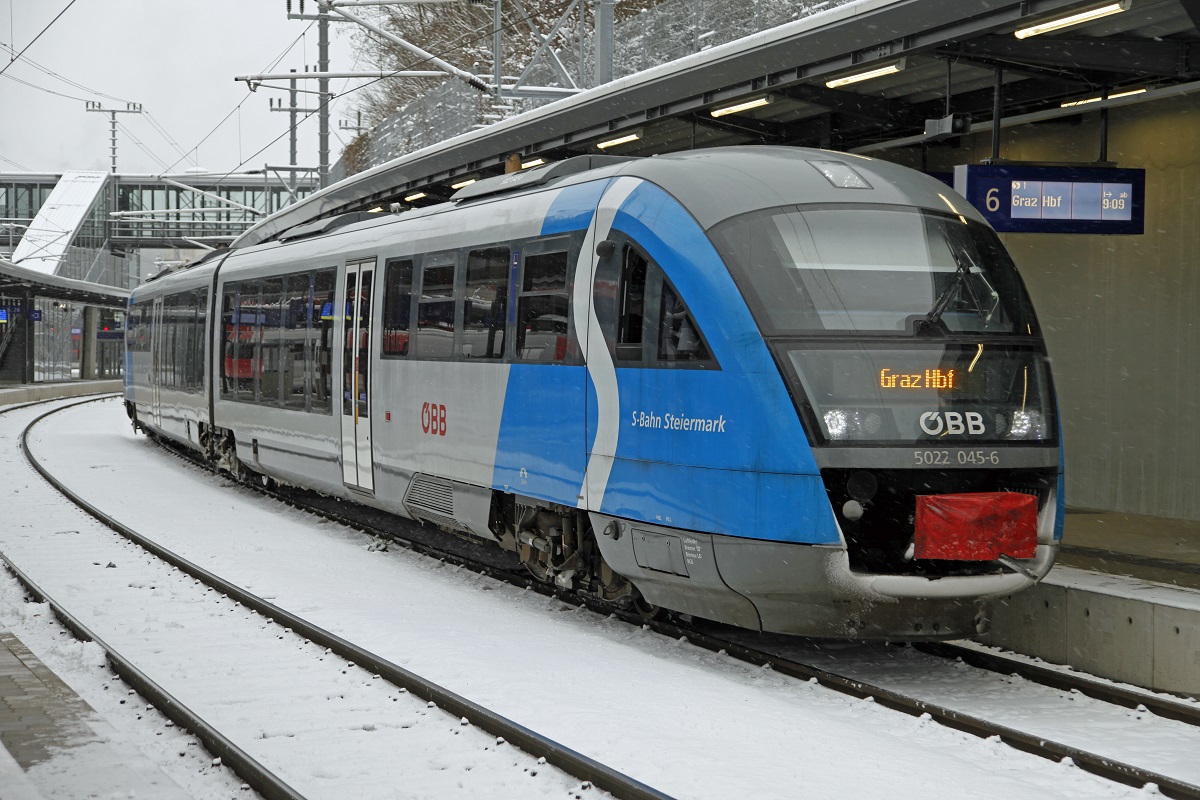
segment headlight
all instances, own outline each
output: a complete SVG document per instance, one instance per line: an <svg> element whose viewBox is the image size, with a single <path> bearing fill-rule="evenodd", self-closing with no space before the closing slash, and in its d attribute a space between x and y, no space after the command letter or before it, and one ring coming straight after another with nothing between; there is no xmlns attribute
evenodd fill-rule
<svg viewBox="0 0 1200 800"><path fill-rule="evenodd" d="M827 436L832 440L864 439L873 438L881 430L882 422L881 414L870 411L866 412L856 409L832 408L824 411L823 418Z"/></svg>
<svg viewBox="0 0 1200 800"><path fill-rule="evenodd" d="M1046 438L1046 427L1044 417L1040 411L1013 411L1006 438L1020 440L1041 440Z"/></svg>

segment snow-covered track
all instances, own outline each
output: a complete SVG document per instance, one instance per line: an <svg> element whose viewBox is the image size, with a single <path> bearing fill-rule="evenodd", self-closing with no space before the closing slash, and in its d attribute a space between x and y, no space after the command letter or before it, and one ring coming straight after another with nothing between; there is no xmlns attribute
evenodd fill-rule
<svg viewBox="0 0 1200 800"><path fill-rule="evenodd" d="M75 403L58 407L32 420L21 433L22 449L31 466L50 484L74 504L107 527L185 574L340 657L414 695L519 748L535 759L542 759L566 773L607 792L620 800L670 800L670 796L511 720L281 608L184 558L129 527L78 495L49 472L30 451L27 438L37 424L56 413L83 404ZM251 769L242 777L268 798L301 797L297 794L280 794L268 780L257 784L252 759L246 757ZM195 717L198 727L178 721L202 737L203 720ZM223 753L222 740L214 739L213 752ZM32 584L10 565L10 569L33 591ZM165 694L165 701L187 712L177 701ZM232 757L229 764L242 773ZM292 792L280 781L281 788ZM56 615L61 607L54 605Z"/></svg>
<svg viewBox="0 0 1200 800"><path fill-rule="evenodd" d="M927 715L942 725L986 739L1001 741L1019 750L1055 761L1070 759L1076 766L1109 780L1135 787L1155 785L1163 796L1188 800L1200 800L1200 785L1195 784L1050 739L1043 735L1032 733L866 681L840 674L836 671L785 656L768 648L749 647L738 643L731 638L669 623L653 623L655 629L668 636L686 636L691 643L710 650L723 652L756 665L769 666L777 672L816 683L852 697L870 700L883 706L915 716ZM1194 724L1192 715L1185 715L1184 722ZM1077 688L1064 682L1064 689Z"/></svg>
<svg viewBox="0 0 1200 800"><path fill-rule="evenodd" d="M889 667L873 673L851 658L842 658L844 649L824 647L812 658L790 637L764 637L685 620L648 623L637 615L604 607L596 610L617 615L677 641L682 639L753 665L771 665L775 673L814 682L851 697L869 699L870 704L903 711L995 743L996 750L1029 752L1053 761L1064 761L1122 787L1154 784L1165 797L1200 798L1200 778L1194 766L1175 769L1181 758L1144 757L1165 736L1177 736L1171 753L1177 757L1181 744L1190 765L1197 747L1189 726L1172 722L1185 732L1161 730L1151 714L1110 707L1064 691L1053 691L1035 686L1020 686L1020 681L930 656L911 648L886 648L886 658L898 658L897 666L930 671L928 678L904 684ZM295 507L308 509L362 531L406 544L421 553L574 603L580 600L532 581L518 571L507 572L482 546L468 546L438 553L438 546L450 538L408 521L376 516L349 504L322 503L320 498L308 498L302 493L285 490L274 494ZM1017 713L993 714L1005 700L1003 696L991 697L991 709L965 704L933 673L951 677L956 668L967 681L969 693L977 686L1009 684L1009 698L1032 692L1035 701L1021 700ZM1091 739L1076 736L1079 729L1039 727L1024 714L1042 700L1053 700L1052 715L1070 708L1078 722L1102 734ZM1132 755L1101 740L1119 712L1129 718L1114 723L1123 726L1136 718L1142 729L1111 729L1129 741L1134 735L1147 735L1147 744ZM477 562L468 557L472 551L486 556ZM207 557L204 547L188 555ZM1090 714L1100 712L1094 723ZM686 648L683 642L671 646Z"/></svg>
<svg viewBox="0 0 1200 800"><path fill-rule="evenodd" d="M1006 725L875 683L839 673L837 664L822 666L789 656L771 648L745 644L740 631L725 637L721 628L674 619L648 621L636 612L596 603L531 579L518 564L509 569L493 561L474 559L475 551L492 555L492 551L434 533L416 523L401 520L380 524L377 513L345 504L331 503L305 492L266 489L253 482L244 485L280 501L430 556L507 582L624 619L631 624L642 625L672 639L685 639L700 647L759 666L770 665L776 672L815 683L851 697L871 700L883 706L918 717L926 716L947 727L982 738L1003 742L1016 749L1054 761L1069 759L1077 766L1103 778L1136 788L1153 783L1164 796L1200 800L1200 785L1177 779L1152 769L1143 768L1012 725ZM1076 683L1056 687L1068 692L1072 689L1087 694ZM1150 709L1151 704L1140 698L1139 703ZM1127 702L1117 702L1118 706L1133 707ZM1186 713L1182 721L1193 724ZM1163 713L1169 719L1181 718Z"/></svg>
<svg viewBox="0 0 1200 800"><path fill-rule="evenodd" d="M107 662L116 674L172 722L196 736L210 752L216 755L248 785L268 800L303 800L303 796L262 764L247 753L140 670L128 659L94 633L35 583L6 556L0 552L0 559L5 567L38 602L48 604L59 622L81 641L94 643L104 651Z"/></svg>
<svg viewBox="0 0 1200 800"><path fill-rule="evenodd" d="M1146 690L1137 690L1072 671L1066 671L1032 661L1023 657L1012 657L981 647L946 642L942 643L922 643L914 645L917 649L930 654L952 659L960 659L971 666L997 673L1019 676L1026 680L1057 689L1075 692L1111 704L1132 709L1140 707L1161 718L1179 721L1200 728L1200 704L1180 702Z"/></svg>

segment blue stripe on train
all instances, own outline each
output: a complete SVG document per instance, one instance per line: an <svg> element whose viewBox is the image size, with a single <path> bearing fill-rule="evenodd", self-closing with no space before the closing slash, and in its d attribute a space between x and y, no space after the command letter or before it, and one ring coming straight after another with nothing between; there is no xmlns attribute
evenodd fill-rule
<svg viewBox="0 0 1200 800"><path fill-rule="evenodd" d="M548 210L541 229L541 235L545 236L588 229L601 196L609 184L610 180L599 180L567 187L560 191Z"/></svg>

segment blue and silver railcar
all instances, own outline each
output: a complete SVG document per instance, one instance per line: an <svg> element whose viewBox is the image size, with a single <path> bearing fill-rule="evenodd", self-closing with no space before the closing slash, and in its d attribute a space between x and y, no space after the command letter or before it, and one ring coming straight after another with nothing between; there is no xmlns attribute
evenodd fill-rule
<svg viewBox="0 0 1200 800"><path fill-rule="evenodd" d="M933 179L880 160L795 148L736 148L609 163L585 158L474 184L450 203L400 215L364 214L313 222L211 261L207 388L210 406L203 447L234 469L311 487L513 549L537 577L618 602L634 601L765 631L866 638L971 636L985 625L987 600L1029 586L1049 570L1061 534L1062 494L1058 424L1043 339L1023 285L997 236L964 200ZM165 426L135 381L127 396L141 426ZM144 307L150 288L135 291L131 308ZM186 272L162 280L167 291L184 279Z"/></svg>

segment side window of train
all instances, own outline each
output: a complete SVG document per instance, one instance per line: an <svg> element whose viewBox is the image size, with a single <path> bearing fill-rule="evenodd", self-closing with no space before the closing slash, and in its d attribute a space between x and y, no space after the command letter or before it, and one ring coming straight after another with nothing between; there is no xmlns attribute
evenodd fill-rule
<svg viewBox="0 0 1200 800"><path fill-rule="evenodd" d="M238 289L237 284L225 284L222 299L222 353L218 356L221 360L221 374L222 378L220 394L223 399L231 399L235 396L237 376L235 362L237 357L238 343L237 323Z"/></svg>
<svg viewBox="0 0 1200 800"><path fill-rule="evenodd" d="M634 362L643 361L643 344L645 327L647 273L650 266L650 260L631 244L625 243L621 250L621 264L618 288L618 312L614 355L617 361Z"/></svg>
<svg viewBox="0 0 1200 800"><path fill-rule="evenodd" d="M284 276L282 317L281 370L281 384L284 408L305 410L309 381L310 344L312 317L312 272L300 272Z"/></svg>
<svg viewBox="0 0 1200 800"><path fill-rule="evenodd" d="M282 406L282 335L283 277L271 277L261 280L261 295L258 313L255 318L255 349L254 354L256 378L256 402L263 405Z"/></svg>
<svg viewBox="0 0 1200 800"><path fill-rule="evenodd" d="M460 347L461 355L470 360L484 359L497 360L504 357L511 255L507 245L469 250L466 260L465 292L463 298L462 339Z"/></svg>
<svg viewBox="0 0 1200 800"><path fill-rule="evenodd" d="M568 360L570 340L570 268L573 242L567 236L548 240L528 242L524 247L517 305L515 339L517 360L544 363L562 363Z"/></svg>
<svg viewBox="0 0 1200 800"><path fill-rule="evenodd" d="M410 322L413 293L412 289L414 264L412 259L387 260L385 270L385 294L383 304L383 323L381 355L385 358L405 358L409 353Z"/></svg>
<svg viewBox="0 0 1200 800"><path fill-rule="evenodd" d="M449 360L454 352L454 341L456 305L454 296L457 262L457 253L450 252L430 255L422 258L418 307L413 349L416 357L425 360Z"/></svg>
<svg viewBox="0 0 1200 800"><path fill-rule="evenodd" d="M670 282L664 275L661 279L656 360L661 363L685 362L694 366L704 366L712 361L711 353L687 307Z"/></svg>
<svg viewBox="0 0 1200 800"><path fill-rule="evenodd" d="M315 413L330 414L332 410L332 354L334 319L333 303L337 272L331 268L318 270L314 273L311 312L312 324L310 329L309 348L310 359L307 363L309 388L309 410Z"/></svg>
<svg viewBox="0 0 1200 800"><path fill-rule="evenodd" d="M207 328L208 312L208 288L202 288L196 292L196 304L197 314L195 324L196 332L193 344L193 366L192 379L193 391L198 394L203 393L206 375L205 370L205 357L206 341L205 332Z"/></svg>
<svg viewBox="0 0 1200 800"><path fill-rule="evenodd" d="M615 231L609 236L614 245L610 255L601 258L596 275L594 302L600 324L617 366L717 368L707 343L684 299L659 266L622 233Z"/></svg>

